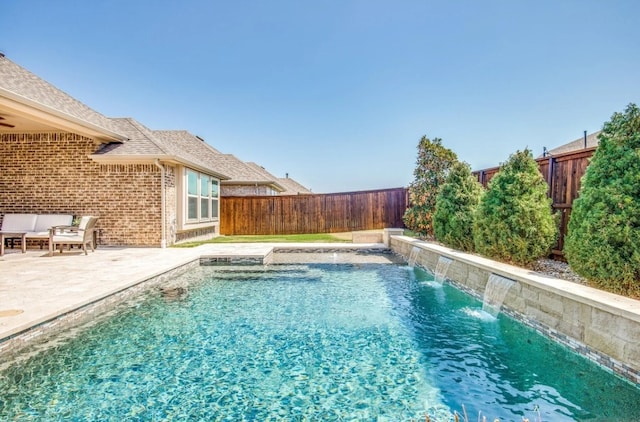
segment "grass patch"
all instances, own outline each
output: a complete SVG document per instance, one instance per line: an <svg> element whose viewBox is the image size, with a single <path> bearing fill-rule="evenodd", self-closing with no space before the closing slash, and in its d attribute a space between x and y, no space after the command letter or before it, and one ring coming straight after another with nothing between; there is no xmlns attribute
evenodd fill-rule
<svg viewBox="0 0 640 422"><path fill-rule="evenodd" d="M351 243L351 237L337 234L296 234L292 235L249 235L227 236L219 236L209 240L198 242L191 242L174 245L174 247L195 247L203 244L218 243L321 243Z"/></svg>

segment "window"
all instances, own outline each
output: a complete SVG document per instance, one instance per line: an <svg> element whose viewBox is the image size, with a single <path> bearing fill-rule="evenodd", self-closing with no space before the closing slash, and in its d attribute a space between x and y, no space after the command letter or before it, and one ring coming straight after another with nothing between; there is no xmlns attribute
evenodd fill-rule
<svg viewBox="0 0 640 422"><path fill-rule="evenodd" d="M211 207L212 214L211 216L214 220L219 218L218 212L219 208L218 203L219 205L219 181L215 179L211 179L211 200L212 208Z"/></svg>
<svg viewBox="0 0 640 422"><path fill-rule="evenodd" d="M188 169L186 171L187 196L186 211L188 223L195 223L213 221L218 219L218 209L219 197L218 180L204 174Z"/></svg>

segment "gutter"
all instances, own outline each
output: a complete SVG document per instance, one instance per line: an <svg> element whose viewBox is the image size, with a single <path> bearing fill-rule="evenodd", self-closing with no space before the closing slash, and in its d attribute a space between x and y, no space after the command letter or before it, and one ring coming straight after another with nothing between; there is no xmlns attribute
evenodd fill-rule
<svg viewBox="0 0 640 422"><path fill-rule="evenodd" d="M160 163L159 159L155 159L154 164L161 170L161 203L162 235L160 248L167 248L166 233L166 208L165 204L166 200L165 185L165 167Z"/></svg>

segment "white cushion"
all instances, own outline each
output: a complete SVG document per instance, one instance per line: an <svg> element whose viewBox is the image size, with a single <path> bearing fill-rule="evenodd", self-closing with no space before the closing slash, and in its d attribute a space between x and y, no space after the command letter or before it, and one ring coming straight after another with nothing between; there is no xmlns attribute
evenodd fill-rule
<svg viewBox="0 0 640 422"><path fill-rule="evenodd" d="M36 223L37 215L35 214L5 214L3 218L2 224L1 231L6 232L26 232L33 231Z"/></svg>
<svg viewBox="0 0 640 422"><path fill-rule="evenodd" d="M43 232L54 226L62 226L66 225L68 226L72 224L73 219L73 215L55 214L44 214L38 215L33 231L36 232Z"/></svg>
<svg viewBox="0 0 640 422"><path fill-rule="evenodd" d="M25 236L27 238L44 238L48 239L49 237L49 231L47 230L48 231L32 232L27 232Z"/></svg>
<svg viewBox="0 0 640 422"><path fill-rule="evenodd" d="M56 243L63 243L67 242L76 243L81 243L83 240L83 236L75 234L66 234L68 235L62 234L64 235L54 235L53 238L53 242Z"/></svg>
<svg viewBox="0 0 640 422"><path fill-rule="evenodd" d="M83 216L80 221L79 226L79 230L84 231L91 218L91 216Z"/></svg>

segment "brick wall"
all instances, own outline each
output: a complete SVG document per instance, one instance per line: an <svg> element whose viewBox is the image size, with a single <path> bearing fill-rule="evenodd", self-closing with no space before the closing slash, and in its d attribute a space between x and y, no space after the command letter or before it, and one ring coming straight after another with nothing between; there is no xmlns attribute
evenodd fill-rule
<svg viewBox="0 0 640 422"><path fill-rule="evenodd" d="M98 215L99 245L159 246L161 239L161 188L160 171L154 164L100 165L87 158L100 146L98 141L70 133L41 133L37 134L0 134L0 216L9 213L67 213L77 215ZM167 190L174 193L166 196L175 198L175 169L166 175Z"/></svg>
<svg viewBox="0 0 640 422"><path fill-rule="evenodd" d="M94 190L92 208L99 212L102 223L100 227L100 243L110 245L160 246L162 234L161 215L161 186L160 171L154 164L119 164L117 165L100 165L95 184L102 185L99 189L94 189L91 185L82 187L88 191Z"/></svg>

